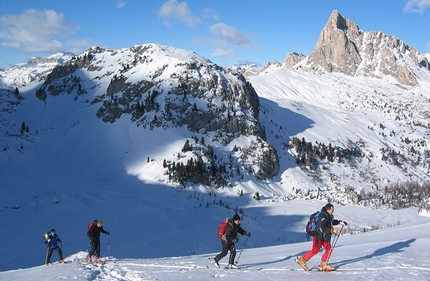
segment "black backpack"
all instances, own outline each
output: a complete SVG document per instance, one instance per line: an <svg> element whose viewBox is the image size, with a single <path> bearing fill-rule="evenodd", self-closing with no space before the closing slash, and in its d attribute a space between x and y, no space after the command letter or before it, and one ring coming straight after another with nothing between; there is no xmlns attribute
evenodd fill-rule
<svg viewBox="0 0 430 281"><path fill-rule="evenodd" d="M306 232L308 236L315 236L315 235L317 231L317 224L319 216L321 213L321 211L317 211L319 212L316 212L311 215L310 214L309 220L306 226Z"/></svg>

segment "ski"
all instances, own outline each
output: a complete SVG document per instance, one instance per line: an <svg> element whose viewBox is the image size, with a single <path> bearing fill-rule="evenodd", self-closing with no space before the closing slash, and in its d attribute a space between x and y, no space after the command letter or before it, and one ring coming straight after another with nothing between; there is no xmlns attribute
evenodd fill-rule
<svg viewBox="0 0 430 281"><path fill-rule="evenodd" d="M99 262L90 262L85 259L81 260L78 260L79 265L80 264L89 265L103 265L107 263L103 261Z"/></svg>
<svg viewBox="0 0 430 281"><path fill-rule="evenodd" d="M336 268L333 270L327 271L329 270L322 270L319 268L311 268L306 271L302 269L289 269L290 272L301 272L305 273L316 272L351 272L368 271L375 270L377 269L367 268Z"/></svg>

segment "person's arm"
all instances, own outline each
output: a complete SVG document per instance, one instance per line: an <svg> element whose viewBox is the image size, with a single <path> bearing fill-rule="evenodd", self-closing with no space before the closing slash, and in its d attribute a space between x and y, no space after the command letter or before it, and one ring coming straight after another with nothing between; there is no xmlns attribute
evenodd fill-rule
<svg viewBox="0 0 430 281"><path fill-rule="evenodd" d="M110 234L110 232L103 229L102 225L100 228L100 232L101 232L108 235Z"/></svg>

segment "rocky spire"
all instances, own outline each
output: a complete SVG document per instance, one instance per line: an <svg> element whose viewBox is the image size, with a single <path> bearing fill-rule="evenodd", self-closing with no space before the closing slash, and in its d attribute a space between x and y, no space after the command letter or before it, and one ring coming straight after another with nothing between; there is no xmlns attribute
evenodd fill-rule
<svg viewBox="0 0 430 281"><path fill-rule="evenodd" d="M365 32L359 29L358 25L348 19L335 10L332 13L326 25L323 29L317 42L315 49L309 56L306 65L313 69L321 69L328 72L339 72L351 76L367 76L381 78L392 77L400 83L408 85L417 85L417 75L413 72L420 68L424 68L428 69L425 58L418 50L409 46L394 36L388 35L375 31Z"/></svg>
<svg viewBox="0 0 430 281"><path fill-rule="evenodd" d="M361 61L361 58L355 42L360 41L360 37L362 37L362 33L357 25L341 15L335 9L332 13L326 25L322 31L313 53L309 57L308 63L311 64L320 66L328 72L341 72L350 75L354 75Z"/></svg>

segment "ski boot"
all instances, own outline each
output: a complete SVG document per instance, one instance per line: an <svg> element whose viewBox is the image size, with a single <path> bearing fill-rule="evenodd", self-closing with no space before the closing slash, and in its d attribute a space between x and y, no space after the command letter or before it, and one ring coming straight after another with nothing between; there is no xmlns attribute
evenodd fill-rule
<svg viewBox="0 0 430 281"><path fill-rule="evenodd" d="M90 264L91 263L93 262L90 255L87 256L87 260Z"/></svg>
<svg viewBox="0 0 430 281"><path fill-rule="evenodd" d="M299 256L299 258L295 260L305 271L308 271L308 266L306 265L306 261L303 257L302 255L300 258Z"/></svg>
<svg viewBox="0 0 430 281"><path fill-rule="evenodd" d="M210 261L218 268L220 268L219 264L214 258L210 258Z"/></svg>
<svg viewBox="0 0 430 281"><path fill-rule="evenodd" d="M335 268L329 265L324 261L321 261L321 265L320 270L323 271L334 271L335 269Z"/></svg>
<svg viewBox="0 0 430 281"><path fill-rule="evenodd" d="M62 264L66 263L62 260L57 261L61 264Z"/></svg>
<svg viewBox="0 0 430 281"><path fill-rule="evenodd" d="M227 268L230 269L238 269L238 266L237 266L233 264L229 264Z"/></svg>
<svg viewBox="0 0 430 281"><path fill-rule="evenodd" d="M95 261L97 263L102 263L102 261L97 257Z"/></svg>

